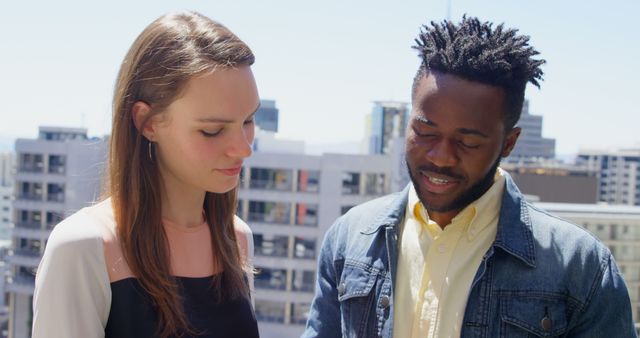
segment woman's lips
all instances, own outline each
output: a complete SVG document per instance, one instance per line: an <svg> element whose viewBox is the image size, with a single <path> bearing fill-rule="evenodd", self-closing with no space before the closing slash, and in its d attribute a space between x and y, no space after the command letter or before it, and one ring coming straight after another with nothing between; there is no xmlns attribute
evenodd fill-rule
<svg viewBox="0 0 640 338"><path fill-rule="evenodd" d="M237 176L240 172L242 168L243 167L237 167L233 168L223 169L218 169L218 171L225 175L230 176Z"/></svg>

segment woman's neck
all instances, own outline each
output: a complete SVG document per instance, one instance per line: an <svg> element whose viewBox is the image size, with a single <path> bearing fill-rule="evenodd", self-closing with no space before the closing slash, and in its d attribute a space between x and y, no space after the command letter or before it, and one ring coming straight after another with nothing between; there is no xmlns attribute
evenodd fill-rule
<svg viewBox="0 0 640 338"><path fill-rule="evenodd" d="M170 179L165 179L163 184L162 201L162 218L170 221L177 226L190 227L201 225L204 221L203 210L203 205L206 191L191 188Z"/></svg>

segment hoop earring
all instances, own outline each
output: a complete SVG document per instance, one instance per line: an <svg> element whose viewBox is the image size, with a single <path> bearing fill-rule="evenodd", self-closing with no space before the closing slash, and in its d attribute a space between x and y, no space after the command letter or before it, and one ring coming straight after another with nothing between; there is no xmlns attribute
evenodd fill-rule
<svg viewBox="0 0 640 338"><path fill-rule="evenodd" d="M150 140L148 143L148 155L151 162L155 162L154 161L152 153L152 143Z"/></svg>

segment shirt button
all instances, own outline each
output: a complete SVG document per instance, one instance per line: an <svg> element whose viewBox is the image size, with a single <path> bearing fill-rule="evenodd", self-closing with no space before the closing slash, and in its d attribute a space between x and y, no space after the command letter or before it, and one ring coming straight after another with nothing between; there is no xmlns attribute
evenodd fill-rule
<svg viewBox="0 0 640 338"><path fill-rule="evenodd" d="M337 289L339 296L341 296L345 293L346 289L346 287L344 283L341 283L337 288Z"/></svg>
<svg viewBox="0 0 640 338"><path fill-rule="evenodd" d="M389 306L390 302L390 297L387 295L383 295L382 297L381 295L380 303L383 308L387 308Z"/></svg>
<svg viewBox="0 0 640 338"><path fill-rule="evenodd" d="M440 244L442 245L439 245L437 249L439 251L437 252L444 253L446 250L446 248L444 244Z"/></svg>

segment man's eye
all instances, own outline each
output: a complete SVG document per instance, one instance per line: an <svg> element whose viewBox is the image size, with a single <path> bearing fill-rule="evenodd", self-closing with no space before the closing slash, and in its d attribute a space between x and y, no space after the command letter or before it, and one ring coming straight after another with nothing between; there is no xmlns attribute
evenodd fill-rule
<svg viewBox="0 0 640 338"><path fill-rule="evenodd" d="M462 141L458 141L458 144L462 146L463 147L470 149L475 149L479 147L481 145L476 144L466 143Z"/></svg>
<svg viewBox="0 0 640 338"><path fill-rule="evenodd" d="M434 134L429 132L422 131L417 128L414 128L414 133L419 136L422 137L429 137L434 136Z"/></svg>

